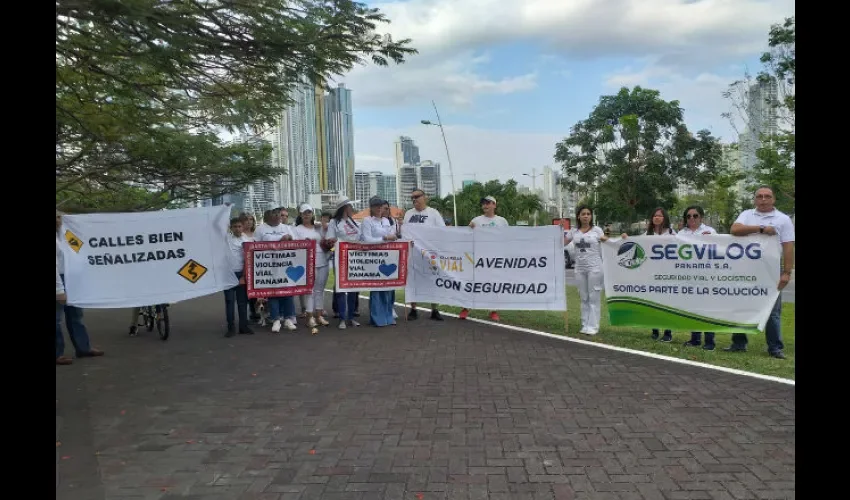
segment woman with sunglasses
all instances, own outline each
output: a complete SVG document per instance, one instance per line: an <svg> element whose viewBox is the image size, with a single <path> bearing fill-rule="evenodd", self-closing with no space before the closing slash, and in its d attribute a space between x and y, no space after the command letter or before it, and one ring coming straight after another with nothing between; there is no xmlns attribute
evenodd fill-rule
<svg viewBox="0 0 850 500"><path fill-rule="evenodd" d="M704 235L717 234L715 229L703 223L704 212L703 208L697 205L687 207L683 213L684 227L679 231L679 235ZM715 350L715 334L712 332L705 332L705 342L703 349L711 351ZM687 346L701 346L701 332L692 332L690 340L683 345Z"/></svg>
<svg viewBox="0 0 850 500"><path fill-rule="evenodd" d="M649 225L647 225L646 236L669 235L675 235L676 231L672 229L669 214L664 208L659 207L651 212ZM661 338L661 342L667 343L672 342L672 334L671 330L664 330L664 334ZM659 329L652 329L652 340L658 340L660 334ZM624 232L621 238L626 239L628 235Z"/></svg>

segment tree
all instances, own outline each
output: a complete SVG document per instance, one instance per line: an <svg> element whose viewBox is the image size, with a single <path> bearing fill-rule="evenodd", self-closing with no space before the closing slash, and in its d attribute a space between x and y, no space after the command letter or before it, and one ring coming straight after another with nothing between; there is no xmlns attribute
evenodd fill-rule
<svg viewBox="0 0 850 500"><path fill-rule="evenodd" d="M352 0L202 0L180 1L142 0L57 0L56 61L56 146L57 204L108 204L117 199L129 204L122 209L160 208L173 201L212 197L240 190L249 183L279 173L269 164L270 146L257 141L222 143L219 132L258 134L274 123L291 100L289 92L299 84L319 85L367 61L381 66L404 62L405 57L416 52L406 41L375 33L376 25L390 22L378 10Z"/></svg>
<svg viewBox="0 0 850 500"><path fill-rule="evenodd" d="M480 199L486 196L494 196L497 201L497 214L505 218L511 225L515 225L517 220L528 220L533 217L534 213L542 210L542 204L539 197L534 194L519 193L516 181L512 179L503 184L497 180L491 180L485 184L473 183L464 187L462 191L457 194L457 209L459 225L468 225L473 218L481 214ZM433 207L445 215L452 214L452 194L442 198L432 198L428 203ZM548 224L548 220L538 220L539 223Z"/></svg>
<svg viewBox="0 0 850 500"><path fill-rule="evenodd" d="M683 113L678 101L663 101L658 91L637 86L630 90L624 87L615 95L602 96L588 118L574 125L569 136L556 145L555 160L561 163L565 178L564 184L571 190L586 194L597 192L597 199L604 197L612 216L624 214L630 224L663 202L672 207L672 194L679 185L690 185L701 188L713 179L720 161L721 151L718 141L706 129L693 134L689 132L683 120Z"/></svg>
<svg viewBox="0 0 850 500"><path fill-rule="evenodd" d="M746 166L750 168L749 187L754 188L758 185L768 185L772 187L777 199L777 207L781 210L793 214L795 207L795 121L796 103L795 42L796 36L795 17L793 16L770 28L768 42L769 50L761 55L760 61L765 65L754 79L748 73L744 79L732 83L723 95L730 101L731 111L723 114L739 134L739 143Z"/></svg>

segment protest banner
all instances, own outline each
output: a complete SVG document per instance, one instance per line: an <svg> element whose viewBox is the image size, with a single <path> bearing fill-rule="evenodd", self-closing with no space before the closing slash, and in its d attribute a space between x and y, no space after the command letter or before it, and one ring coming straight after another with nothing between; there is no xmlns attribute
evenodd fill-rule
<svg viewBox="0 0 850 500"><path fill-rule="evenodd" d="M406 241L373 244L344 242L337 242L335 252L335 270L336 290L340 292L369 291L383 291L404 288L407 282L408 267L407 265L410 246L410 242Z"/></svg>
<svg viewBox="0 0 850 500"><path fill-rule="evenodd" d="M316 242L312 240L296 240L292 241L262 242L249 242L244 244L247 293L249 298L258 298L281 297L308 294L312 294L315 277L315 256Z"/></svg>
<svg viewBox="0 0 850 500"><path fill-rule="evenodd" d="M763 330L779 293L777 287L780 271L780 246L776 238L763 235L736 237L729 235L667 235L661 236L639 236L607 241L602 246L606 298L611 324L686 331L694 331L755 333Z"/></svg>
<svg viewBox="0 0 850 500"><path fill-rule="evenodd" d="M83 308L113 308L136 307L177 302L215 293L236 286L238 282L231 268L227 238L230 210L228 206L148 212L71 215L63 216L57 243L62 246L68 304Z"/></svg>
<svg viewBox="0 0 850 500"><path fill-rule="evenodd" d="M403 237L414 241L409 260L410 271L405 292L406 302L446 304L474 309L503 310L537 310L566 311L563 232L559 226L482 228L447 227L443 228L420 227L412 224L403 226Z"/></svg>

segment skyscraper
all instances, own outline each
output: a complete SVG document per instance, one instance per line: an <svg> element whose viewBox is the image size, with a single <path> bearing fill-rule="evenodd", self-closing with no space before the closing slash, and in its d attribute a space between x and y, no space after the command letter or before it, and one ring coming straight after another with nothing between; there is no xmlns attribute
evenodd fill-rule
<svg viewBox="0 0 850 500"><path fill-rule="evenodd" d="M402 167L416 165L420 163L419 149L411 138L406 136L400 136L398 140L394 143L395 149L395 153L394 157L396 173L398 179L396 192L398 200L403 200L405 194L409 194L409 190L405 191L402 184L406 186L410 184L409 180L405 180L405 176L402 172ZM406 174L408 177L416 173L412 171Z"/></svg>
<svg viewBox="0 0 850 500"><path fill-rule="evenodd" d="M385 200L392 206L398 206L397 191L397 176L392 174L382 174L378 183L378 195Z"/></svg>
<svg viewBox="0 0 850 500"><path fill-rule="evenodd" d="M397 181L399 197L399 207L405 209L412 208L413 204L409 194L415 189L421 189L428 197L439 197L441 193L441 185L440 164L427 160L418 165L403 165L398 169L399 173Z"/></svg>
<svg viewBox="0 0 850 500"><path fill-rule="evenodd" d="M368 207L368 202L370 198L377 196L389 202L390 206L397 206L396 193L396 176L385 174L379 171L364 172L362 171L356 171L354 175L354 197L357 201L355 209L361 210Z"/></svg>
<svg viewBox="0 0 850 500"><path fill-rule="evenodd" d="M327 128L327 178L327 187L323 187L323 189L345 193L350 198L355 197L354 188L354 147L353 118L351 96L351 90L345 88L344 84L339 84L337 88L331 89L329 93L325 98L325 121Z"/></svg>
<svg viewBox="0 0 850 500"><path fill-rule="evenodd" d="M761 79L749 88L746 97L747 101L746 106L747 122L745 130L739 136L741 164L745 171L751 170L757 162L756 152L761 148L764 137L776 134L778 130L778 85L774 78Z"/></svg>

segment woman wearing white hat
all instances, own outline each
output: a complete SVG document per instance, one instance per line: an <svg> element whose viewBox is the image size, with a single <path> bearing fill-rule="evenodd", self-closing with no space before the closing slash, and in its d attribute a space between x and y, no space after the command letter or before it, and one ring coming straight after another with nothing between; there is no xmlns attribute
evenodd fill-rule
<svg viewBox="0 0 850 500"><path fill-rule="evenodd" d="M394 227L384 226L382 216L384 200L374 196L369 202L370 216L364 219L362 223L362 240L367 243L380 243L393 241L397 239ZM379 327L396 324L394 317L393 291L371 291L370 296L370 324Z"/></svg>
<svg viewBox="0 0 850 500"><path fill-rule="evenodd" d="M324 291L329 275L328 255L322 242L323 238L319 227L315 225L313 208L308 204L302 204L299 208L299 219L295 228L295 235L297 239L304 240L308 239L316 241L315 277L313 293L305 296L305 311L308 317L308 324L313 334L318 333L317 325L327 326L329 324L323 317Z"/></svg>
<svg viewBox="0 0 850 500"><path fill-rule="evenodd" d="M337 204L335 213L328 225L327 240L357 242L361 240L361 228L353 218L353 201L343 196ZM361 325L353 319L358 292L344 292L335 294L340 321L339 328L344 329Z"/></svg>

